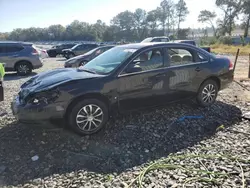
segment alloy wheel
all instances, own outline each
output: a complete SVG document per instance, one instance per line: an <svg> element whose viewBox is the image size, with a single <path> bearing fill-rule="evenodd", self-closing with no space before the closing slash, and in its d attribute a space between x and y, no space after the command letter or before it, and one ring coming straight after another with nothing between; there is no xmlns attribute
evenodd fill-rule
<svg viewBox="0 0 250 188"><path fill-rule="evenodd" d="M25 74L27 74L29 71L29 66L25 64L22 64L18 66L18 72Z"/></svg>
<svg viewBox="0 0 250 188"><path fill-rule="evenodd" d="M76 119L76 123L80 130L81 129L83 131L91 132L99 128L101 125L103 121L104 116L103 111L99 106L93 104L89 104L80 109L77 114Z"/></svg>
<svg viewBox="0 0 250 188"><path fill-rule="evenodd" d="M216 94L216 89L214 85L213 84L209 84L205 86L202 92L202 99L204 103L211 103L215 100Z"/></svg>

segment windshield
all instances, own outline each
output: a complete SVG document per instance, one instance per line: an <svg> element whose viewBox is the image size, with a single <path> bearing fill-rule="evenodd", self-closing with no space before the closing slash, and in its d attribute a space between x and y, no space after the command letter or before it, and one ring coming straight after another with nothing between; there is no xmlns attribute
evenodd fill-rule
<svg viewBox="0 0 250 188"><path fill-rule="evenodd" d="M79 44L74 46L70 49L75 49L79 46L81 46Z"/></svg>
<svg viewBox="0 0 250 188"><path fill-rule="evenodd" d="M140 42L143 43L151 42L152 38L147 38L142 41Z"/></svg>
<svg viewBox="0 0 250 188"><path fill-rule="evenodd" d="M103 53L89 62L85 65L79 68L81 71L81 69L90 70L99 74L107 74L114 70L117 67L124 61L132 55L137 49L126 48L124 47L119 46L111 49Z"/></svg>
<svg viewBox="0 0 250 188"><path fill-rule="evenodd" d="M90 55L95 52L98 48L94 48L96 49L91 50L84 54L85 55Z"/></svg>

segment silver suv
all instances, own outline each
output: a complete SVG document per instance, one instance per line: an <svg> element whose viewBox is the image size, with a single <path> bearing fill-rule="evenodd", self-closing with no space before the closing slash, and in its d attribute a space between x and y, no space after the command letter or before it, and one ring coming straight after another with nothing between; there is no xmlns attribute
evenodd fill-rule
<svg viewBox="0 0 250 188"><path fill-rule="evenodd" d="M31 73L33 69L36 69L42 67L43 65L41 58L38 51L35 46L31 43L15 42L0 42L0 62L4 63L6 72L9 71L16 71L18 74L23 76Z"/></svg>

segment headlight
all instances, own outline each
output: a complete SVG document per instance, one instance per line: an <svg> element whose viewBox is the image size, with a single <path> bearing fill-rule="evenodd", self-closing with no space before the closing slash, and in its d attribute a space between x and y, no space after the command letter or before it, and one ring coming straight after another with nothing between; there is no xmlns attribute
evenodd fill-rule
<svg viewBox="0 0 250 188"><path fill-rule="evenodd" d="M59 91L57 90L52 90L50 91L45 91L38 93L36 93L30 97L29 98L28 100L27 100L29 104L37 105L42 104L46 105L51 103L55 101L59 96Z"/></svg>

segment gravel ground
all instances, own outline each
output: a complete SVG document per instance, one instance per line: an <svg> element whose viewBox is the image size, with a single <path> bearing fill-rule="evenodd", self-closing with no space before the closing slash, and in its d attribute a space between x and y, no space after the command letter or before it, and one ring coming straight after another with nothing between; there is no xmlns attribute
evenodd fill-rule
<svg viewBox="0 0 250 188"><path fill-rule="evenodd" d="M0 103L0 151L0 187L45 187L49 188L56 187L95 187L99 188L108 187L139 187L139 182L144 187L241 187L250 187L250 124L249 120L242 118L242 114L250 111L250 92L235 82L231 84L229 88L219 93L218 102L208 108L199 108L191 101L176 104L161 108L124 115L110 121L104 130L95 135L81 137L68 130L53 126L46 122L42 125L26 125L17 123L11 113L10 106L13 96L18 92L20 84L29 78L18 77L13 73L5 76L5 101ZM63 66L63 58L46 59L44 67L35 72L39 72ZM175 121L179 118L188 115L204 116L200 119L188 119L181 121ZM136 179L141 172L154 162L143 178ZM250 90L249 81L239 83ZM31 159L35 156L40 157L35 162Z"/></svg>

